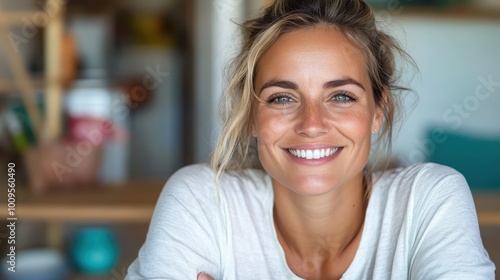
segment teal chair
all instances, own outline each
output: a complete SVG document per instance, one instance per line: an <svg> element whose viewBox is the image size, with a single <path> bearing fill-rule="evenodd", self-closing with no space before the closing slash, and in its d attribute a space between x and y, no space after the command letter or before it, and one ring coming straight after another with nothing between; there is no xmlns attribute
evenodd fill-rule
<svg viewBox="0 0 500 280"><path fill-rule="evenodd" d="M428 161L450 166L462 173L472 190L489 190L500 191L500 136L495 138L489 138L476 136L472 134L463 134L452 131L446 130L439 141L432 140L433 133L437 130L429 130L428 137L435 145L435 149L428 151L427 157Z"/></svg>

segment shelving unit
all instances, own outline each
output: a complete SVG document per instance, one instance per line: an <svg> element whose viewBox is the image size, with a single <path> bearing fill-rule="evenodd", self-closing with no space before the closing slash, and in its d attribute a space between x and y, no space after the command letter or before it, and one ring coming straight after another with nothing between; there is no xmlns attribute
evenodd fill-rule
<svg viewBox="0 0 500 280"><path fill-rule="evenodd" d="M134 181L111 185L104 184L88 187L83 186L81 190L77 187L66 190L59 187L54 191L37 193L26 186L16 186L17 203L15 211L20 223L26 225L19 234L19 250L42 246L51 248L64 250L67 240L71 239L73 229L94 225L109 227L114 230L121 247L120 262L116 269L122 274L123 266L128 266L132 257L136 257L139 246L144 240L150 219L164 180L153 177L150 182ZM27 18L31 23L36 13L50 14L41 3L59 11L55 16L49 16L50 20L44 24L36 24L39 35L43 35L44 67L42 75L30 73L28 65L41 64L37 61L23 61L23 57L18 55L7 40L1 40L5 45L1 51L10 50L5 59L15 59L15 63L7 64L9 72L16 70L13 80L0 76L0 98L7 94L17 102L18 97L23 97L23 106L34 108L35 113L30 116L33 122L38 123L37 143L55 140L60 140L63 91L63 77L66 73L63 58L64 28L66 23L69 31L74 32L73 25L77 19L80 27L86 24L94 30L93 16L110 19L105 27L113 31L114 17L123 10L147 17L151 9L143 11L131 10L109 1L77 1L43 0L35 2L39 10L35 10L34 2L28 5L11 5L4 8L33 8L33 11L3 10L0 0L0 30L18 32ZM161 72L169 71L169 80L159 90L161 94L176 95L186 98L190 96L190 90L182 89L181 85L192 84L192 69L182 61L173 61L172 57L166 55L167 50L160 46L163 52L155 55L161 59L151 59L148 65L154 70L160 62ZM106 68L106 64L117 63L113 59L121 55L118 51L98 60L104 64L102 77L89 77L85 71L96 65L88 66L87 53L82 54L83 46L79 51L80 66L79 79L84 80L98 79L105 80L112 87L127 81L128 77L119 79L104 71L113 71ZM184 31L184 26L175 21L173 34L182 33L181 47L192 48L190 40L193 30ZM75 275L69 279L119 279L112 270L109 274L97 276ZM37 97L44 98L45 116L40 113L36 105ZM137 77L142 78L150 73L141 66L135 66ZM105 36L105 44L111 46L116 43L113 36ZM165 16L172 16L170 11L160 9L151 11ZM161 121L163 124L184 118L182 116L174 116ZM193 19L184 19L178 11L177 15L185 25L192 23ZM22 235L31 234L26 228L34 230L34 242ZM26 45L32 46L39 43L38 38L30 38ZM97 39L88 35L91 48L97 45ZM192 57L192 55L172 52L172 56L181 57ZM179 156L172 156L173 160L181 158L186 155L178 147ZM124 112L121 107L131 106L124 101L116 111ZM178 1L183 9L191 1ZM141 108L141 112L135 115L144 116L147 108ZM140 0L136 0L136 5L149 5ZM180 108L187 103L184 99L182 104L174 104ZM139 79L138 85L143 86L143 79ZM169 135L182 135L181 131ZM50 161L45 161L45 166L50 166ZM1 200L0 207L7 208ZM97 8L88 10L89 5ZM144 53L152 54L147 48ZM164 164L157 164L159 170ZM0 212L0 216L4 217L6 213ZM176 87L166 87L175 83ZM164 1L155 1L163 5ZM82 18L88 22L82 23ZM116 32L110 35L118 36ZM61 3L65 4L53 8ZM189 147L184 150L193 150ZM49 185L45 189L51 189Z"/></svg>
<svg viewBox="0 0 500 280"><path fill-rule="evenodd" d="M61 57L64 28L64 16L65 6L64 1L52 0L46 0L44 9L36 11L19 12L19 11L12 12L3 10L0 6L0 32L2 36L2 46L7 55L12 72L14 76L14 82L0 80L0 89L4 90L19 90L33 127L36 140L40 143L47 141L53 141L59 137L61 133L62 97L62 61ZM37 80L35 83L26 69L26 64L12 43L8 39L11 26L21 25L26 24L26 20L39 28L43 28L45 47L45 76L43 80ZM45 89L46 116L43 118L36 104L35 97L35 87L43 85ZM39 21L31 21L37 14L43 15L47 22Z"/></svg>

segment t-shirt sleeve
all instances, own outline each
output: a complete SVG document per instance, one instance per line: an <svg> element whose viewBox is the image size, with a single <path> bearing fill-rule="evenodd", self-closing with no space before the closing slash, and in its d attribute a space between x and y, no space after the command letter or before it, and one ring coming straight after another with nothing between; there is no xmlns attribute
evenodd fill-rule
<svg viewBox="0 0 500 280"><path fill-rule="evenodd" d="M157 203L150 225L146 240L139 252L138 258L130 265L126 280L150 279L170 279L195 280L199 272L205 272L214 277L218 278L221 262L219 240L218 208L216 190L215 188L203 187L213 181L201 167L197 166L182 169L172 176L164 188Z"/></svg>
<svg viewBox="0 0 500 280"><path fill-rule="evenodd" d="M422 175L418 183L424 186L416 197L415 204L414 236L415 240L413 248L409 274L410 279L495 279L494 272L495 268L482 244L477 217L471 193L467 183L462 175L454 170L443 166L432 166L432 175Z"/></svg>

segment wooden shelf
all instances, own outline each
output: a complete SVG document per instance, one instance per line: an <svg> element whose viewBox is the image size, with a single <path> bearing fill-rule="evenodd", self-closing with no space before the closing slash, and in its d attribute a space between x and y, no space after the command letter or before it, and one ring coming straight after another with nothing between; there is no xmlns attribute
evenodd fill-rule
<svg viewBox="0 0 500 280"><path fill-rule="evenodd" d="M8 93L13 91L17 91L20 89L19 88L18 84L14 81L4 80L0 80L0 95ZM44 78L36 78L31 80L33 88L37 89L44 88L47 84Z"/></svg>
<svg viewBox="0 0 500 280"><path fill-rule="evenodd" d="M160 182L131 182L126 184L100 186L90 190L41 193L34 193L25 189L18 189L16 193L17 202L16 209L16 215L21 221L69 222L149 222L155 205L164 183ZM495 193L473 193L479 220L480 226L500 226L500 192ZM7 211L0 211L0 218L7 218ZM0 203L0 209L7 209L6 203Z"/></svg>
<svg viewBox="0 0 500 280"><path fill-rule="evenodd" d="M3 14L0 18L0 25L21 25L26 24L27 21L33 24L38 26L42 26L43 25L35 21L29 21L36 15L36 11L29 11L27 12L10 12Z"/></svg>
<svg viewBox="0 0 500 280"><path fill-rule="evenodd" d="M110 185L95 187L89 190L69 191L59 192L37 193L24 189L19 188L16 193L17 202L16 209L16 217L21 221L64 222L143 222L148 223L150 219L160 192L164 183L162 182L132 182L121 185ZM7 218L7 211L0 211L0 217ZM0 209L7 209L6 203L0 203Z"/></svg>
<svg viewBox="0 0 500 280"><path fill-rule="evenodd" d="M480 226L496 226L496 227L500 226L500 192L493 192L491 193L487 192L482 193L473 193L474 200L478 216Z"/></svg>

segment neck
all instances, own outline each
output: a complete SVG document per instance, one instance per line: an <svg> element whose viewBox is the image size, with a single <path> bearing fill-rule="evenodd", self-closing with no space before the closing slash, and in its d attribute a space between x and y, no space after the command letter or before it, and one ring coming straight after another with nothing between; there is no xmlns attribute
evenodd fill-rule
<svg viewBox="0 0 500 280"><path fill-rule="evenodd" d="M309 258L320 252L331 259L340 258L344 252L353 244L357 247L360 237L366 209L364 194L365 189L362 175L360 178L347 185L320 196L302 196L275 182L273 184L275 194L274 217L278 237L284 249L302 259Z"/></svg>

